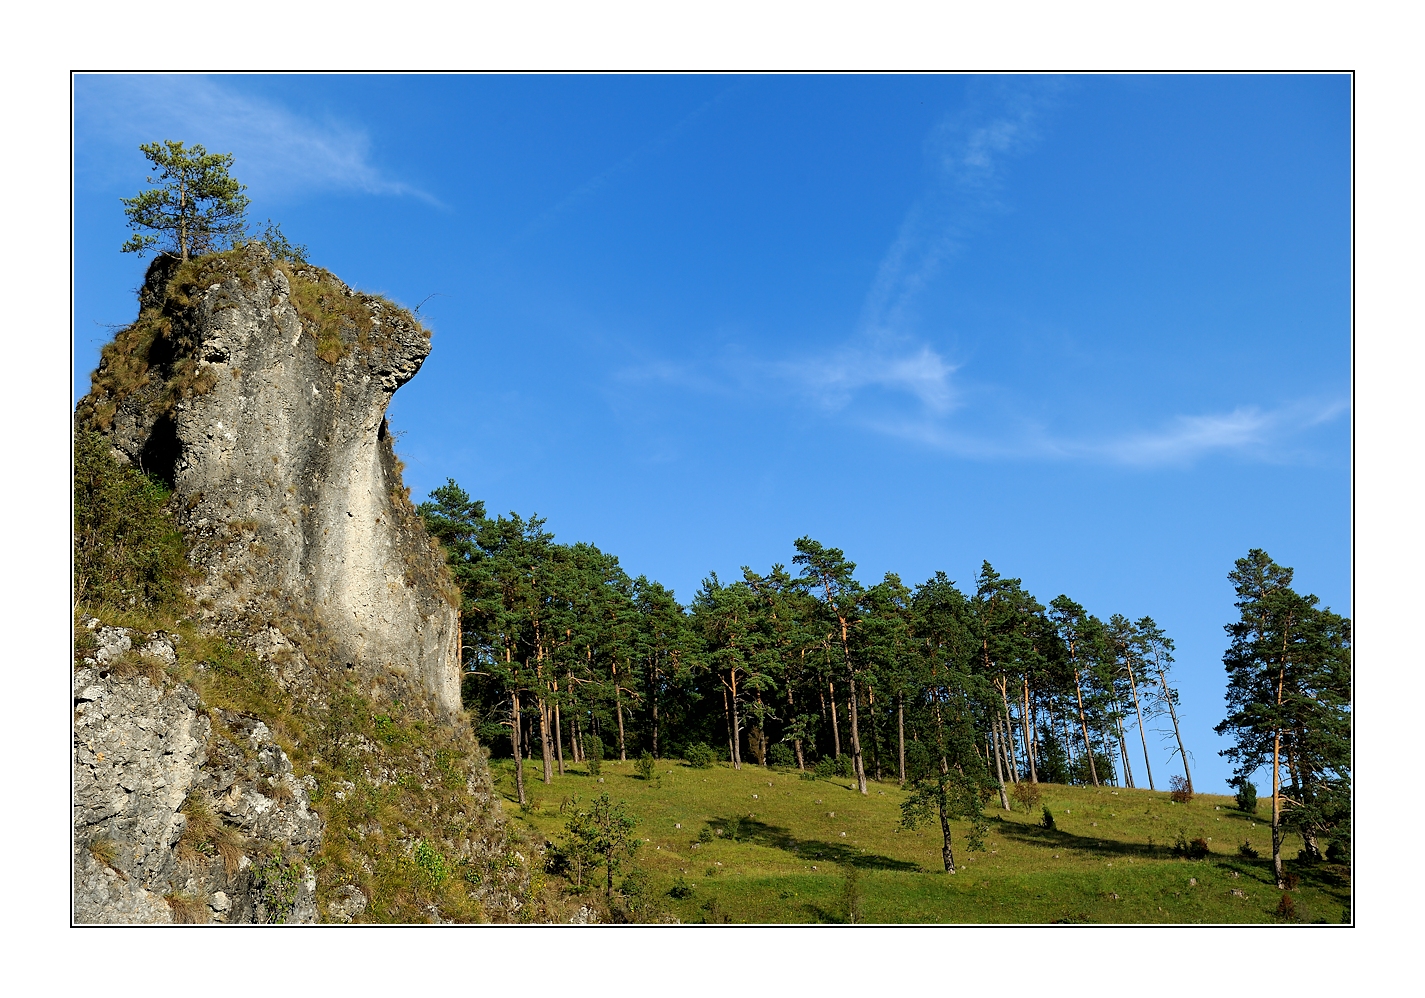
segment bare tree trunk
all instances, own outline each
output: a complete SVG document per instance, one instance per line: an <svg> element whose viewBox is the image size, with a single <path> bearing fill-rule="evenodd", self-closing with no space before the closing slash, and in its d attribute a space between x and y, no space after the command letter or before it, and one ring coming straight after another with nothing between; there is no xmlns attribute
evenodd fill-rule
<svg viewBox="0 0 1425 998"><path fill-rule="evenodd" d="M956 873L954 859L951 844L951 832L943 798L939 802L938 810L942 833L942 858L945 871L950 874Z"/></svg>
<svg viewBox="0 0 1425 998"><path fill-rule="evenodd" d="M1004 718L1004 727L1003 738L1011 781L1018 783L1017 762L1012 734L1013 726L1007 698L1007 679L1002 676L995 681L1002 695Z"/></svg>
<svg viewBox="0 0 1425 998"><path fill-rule="evenodd" d="M859 735L857 701L857 692L854 677L848 677L850 692L849 701L853 762L859 792L863 795L867 795L868 791Z"/></svg>
<svg viewBox="0 0 1425 998"><path fill-rule="evenodd" d="M729 749L729 761L735 764L737 755L736 750L736 741L734 735L730 705L726 684L723 684L724 709Z"/></svg>
<svg viewBox="0 0 1425 998"><path fill-rule="evenodd" d="M559 706L556 700L553 706L553 723L557 763L559 775L565 775L565 764L562 741L562 729Z"/></svg>
<svg viewBox="0 0 1425 998"><path fill-rule="evenodd" d="M867 686L869 718L872 731L872 747L875 778L879 783L882 777L882 767L881 763L882 757L881 742L877 720L877 714L874 707L874 696L873 687Z"/></svg>
<svg viewBox="0 0 1425 998"><path fill-rule="evenodd" d="M804 771L806 767L803 750L802 741L799 737L793 740L795 753L799 770ZM789 681L786 688L788 705L789 711L788 712L789 718L795 718L795 709L790 681Z"/></svg>
<svg viewBox="0 0 1425 998"><path fill-rule="evenodd" d="M617 678L616 664L611 666L614 683L619 736L619 745L620 761L627 761L625 741L624 719L621 700L621 694Z"/></svg>
<svg viewBox="0 0 1425 998"><path fill-rule="evenodd" d="M1139 697L1137 693L1135 677L1130 663L1125 657L1125 663L1130 683L1130 687L1135 706L1145 760L1145 766L1150 784L1150 790L1156 790L1151 770L1151 764L1146 743L1146 734L1143 724L1143 719Z"/></svg>
<svg viewBox="0 0 1425 998"><path fill-rule="evenodd" d="M1078 671L1075 662L1074 675L1076 686L1076 692L1079 716L1092 782L1096 788L1100 785L1095 763L1093 750L1089 736L1083 704L1082 694Z"/></svg>
<svg viewBox="0 0 1425 998"><path fill-rule="evenodd" d="M733 758L734 768L740 770L742 766L741 747L741 740L743 736L743 717L739 709L736 688L736 675L735 671L731 673L732 687L730 698L732 714L733 736Z"/></svg>
<svg viewBox="0 0 1425 998"><path fill-rule="evenodd" d="M1272 857L1274 872L1278 889L1285 889L1285 877L1281 852L1284 836L1281 818L1280 759L1281 749L1281 730L1279 726L1274 730L1273 765L1272 836ZM1283 658L1279 671L1277 698L1277 706L1280 707L1283 701L1284 681L1284 665L1285 651L1283 651Z"/></svg>
<svg viewBox="0 0 1425 998"><path fill-rule="evenodd" d="M1114 708L1115 718L1114 718L1121 758L1123 763L1126 783L1127 787L1132 788L1136 786L1132 775L1130 762L1126 744L1126 738L1122 723L1122 713L1115 698Z"/></svg>
<svg viewBox="0 0 1425 998"><path fill-rule="evenodd" d="M511 692L512 708L512 719L511 730L516 782L518 799L521 805L526 805L527 801L524 781L523 760L521 753L521 730L522 722L519 698L518 692Z"/></svg>
<svg viewBox="0 0 1425 998"><path fill-rule="evenodd" d="M538 697L538 706L544 782L551 785L553 778L552 749L549 727L549 705L543 697Z"/></svg>
<svg viewBox="0 0 1425 998"><path fill-rule="evenodd" d="M1188 791L1192 792L1193 786L1188 765L1187 758L1181 735L1172 695L1167 685L1165 672L1160 666L1160 679L1164 692L1164 696L1169 708L1180 755L1183 763L1185 779Z"/></svg>
<svg viewBox="0 0 1425 998"><path fill-rule="evenodd" d="M1001 760L1001 753L999 744L998 723L997 719L991 718L992 722L991 738L994 742L994 754L999 793L1002 807L1005 811L1009 811L1010 807L1005 785L1003 770Z"/></svg>
<svg viewBox="0 0 1425 998"><path fill-rule="evenodd" d="M834 757L839 759L841 755L841 747L834 689L834 682L829 681L831 722L834 740Z"/></svg>
<svg viewBox="0 0 1425 998"><path fill-rule="evenodd" d="M906 755L904 721L904 694L898 696L897 720L898 724L898 778L900 786L904 786L907 778L906 773Z"/></svg>
<svg viewBox="0 0 1425 998"><path fill-rule="evenodd" d="M1025 738L1025 747L1030 769L1030 783L1038 784L1036 762L1033 738L1030 725L1029 688L1026 674L1023 678L1023 704L1021 720Z"/></svg>
<svg viewBox="0 0 1425 998"><path fill-rule="evenodd" d="M653 670L653 685L649 692L651 702L652 724L652 754L655 759L660 758L659 751L659 723L657 694L658 684L658 672L656 664L656 652Z"/></svg>

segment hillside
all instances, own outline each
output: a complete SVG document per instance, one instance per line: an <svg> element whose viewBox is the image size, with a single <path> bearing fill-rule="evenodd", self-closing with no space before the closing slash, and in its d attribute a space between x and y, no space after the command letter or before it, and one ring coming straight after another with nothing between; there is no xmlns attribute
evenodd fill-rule
<svg viewBox="0 0 1425 998"><path fill-rule="evenodd" d="M603 762L601 784L580 765L550 784L529 780L530 808L519 809L514 792L510 760L492 765L506 811L554 843L562 839L561 801L604 793L627 802L639 820L637 865L649 872L649 893L663 910L684 922L839 922L847 920L845 862L859 870L861 922L977 922L1216 923L1275 922L1280 901L1268 860L1240 857L1238 846L1247 841L1263 856L1270 856L1270 823L1236 810L1232 798L1200 794L1189 804L1175 804L1165 792L1043 784L1042 803L1054 812L1057 831L1040 828L1041 814L986 807L992 823L983 853L967 848L967 824L952 822L958 874L941 872L939 828L899 829L901 791L894 782L875 784L863 798L846 779L801 780L796 770L717 764L703 770L665 759L651 782L636 777L633 763ZM1291 864L1301 883L1291 892L1298 920L1338 922L1350 904L1349 872L1345 866ZM1177 835L1208 840L1210 855L1199 861L1172 855ZM692 890L686 898L672 895L680 879ZM1290 856L1300 848L1300 838L1287 842ZM712 829L711 841L698 841L703 829Z"/></svg>

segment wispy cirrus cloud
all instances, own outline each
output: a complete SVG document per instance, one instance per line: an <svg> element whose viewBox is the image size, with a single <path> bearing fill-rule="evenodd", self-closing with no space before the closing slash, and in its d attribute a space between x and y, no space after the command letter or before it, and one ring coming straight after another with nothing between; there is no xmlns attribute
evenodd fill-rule
<svg viewBox="0 0 1425 998"><path fill-rule="evenodd" d="M868 423L869 428L955 456L989 459L1075 460L1142 468L1184 466L1213 455L1229 455L1270 462L1298 457L1296 438L1307 431L1334 421L1349 411L1349 402L1338 399L1297 401L1266 410L1256 406L1239 406L1229 412L1175 416L1155 429L1102 436L1059 436L1038 425L1019 425L1000 435L967 431L942 421L923 419L880 420Z"/></svg>
<svg viewBox="0 0 1425 998"><path fill-rule="evenodd" d="M75 148L81 169L102 175L122 165L126 177L131 171L110 153L116 144L132 155L138 143L172 138L235 154L234 171L254 193L278 199L315 191L335 191L390 196L410 196L438 204L433 195L388 174L373 161L371 138L363 128L333 118L318 120L294 112L273 101L247 93L212 77L158 74L94 74L75 78L76 135L85 139ZM104 148L86 149L88 143Z"/></svg>

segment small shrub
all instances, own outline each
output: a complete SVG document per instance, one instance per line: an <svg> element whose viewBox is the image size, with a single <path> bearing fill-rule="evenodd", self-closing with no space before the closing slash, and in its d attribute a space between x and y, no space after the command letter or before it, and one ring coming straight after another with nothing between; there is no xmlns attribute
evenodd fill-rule
<svg viewBox="0 0 1425 998"><path fill-rule="evenodd" d="M649 751L645 750L635 762L635 769L638 777L646 781L653 779L656 764L652 755Z"/></svg>
<svg viewBox="0 0 1425 998"><path fill-rule="evenodd" d="M704 922L708 924L726 923L730 921L730 917L723 910L717 899L714 897L709 899L701 906L701 910L705 912Z"/></svg>
<svg viewBox="0 0 1425 998"><path fill-rule="evenodd" d="M1172 853L1176 856L1197 860L1206 858L1210 852L1209 846L1205 839L1198 837L1188 841L1184 833L1180 828L1172 848Z"/></svg>
<svg viewBox="0 0 1425 998"><path fill-rule="evenodd" d="M583 752L587 768L590 775L597 776L601 774L601 764L604 758L604 746L601 739L597 735L591 734L585 734L582 740Z"/></svg>
<svg viewBox="0 0 1425 998"><path fill-rule="evenodd" d="M1325 856L1328 862L1342 864L1350 863L1349 845L1339 840L1332 840L1328 845Z"/></svg>
<svg viewBox="0 0 1425 998"><path fill-rule="evenodd" d="M1297 874L1290 872L1284 872L1283 878L1283 882L1286 890L1296 890L1301 880Z"/></svg>
<svg viewBox="0 0 1425 998"><path fill-rule="evenodd" d="M771 746L768 752L768 761L771 766L778 767L790 767L795 765L795 756L790 746L779 742Z"/></svg>
<svg viewBox="0 0 1425 998"><path fill-rule="evenodd" d="M1239 781L1235 799L1238 809L1246 813L1255 814L1258 807L1257 791L1253 783L1245 779Z"/></svg>
<svg viewBox="0 0 1425 998"><path fill-rule="evenodd" d="M1296 906L1294 900L1290 894L1283 893L1275 912L1276 917L1286 921L1295 921L1298 916Z"/></svg>
<svg viewBox="0 0 1425 998"><path fill-rule="evenodd" d="M271 855L254 865L254 883L260 904L266 916L263 920L268 924L283 924L293 914L303 878L302 864L297 860L285 862L279 852L274 851Z"/></svg>
<svg viewBox="0 0 1425 998"><path fill-rule="evenodd" d="M1243 858L1255 860L1259 858L1259 854L1249 841L1244 840L1238 847L1238 855Z"/></svg>
<svg viewBox="0 0 1425 998"><path fill-rule="evenodd" d="M681 900L687 899L693 895L695 887L681 875L675 877L673 884L668 893L671 897Z"/></svg>
<svg viewBox="0 0 1425 998"><path fill-rule="evenodd" d="M656 914L657 907L651 890L649 874L641 868L633 868L620 884L620 892L626 915L630 921L646 921Z"/></svg>
<svg viewBox="0 0 1425 998"><path fill-rule="evenodd" d="M804 769L800 771L798 775L800 780L815 781L817 778L817 774L814 769Z"/></svg>
<svg viewBox="0 0 1425 998"><path fill-rule="evenodd" d="M837 757L825 757L818 761L815 767L815 775L822 778L838 777L843 778L850 778L854 772L852 760L848 754Z"/></svg>
<svg viewBox="0 0 1425 998"><path fill-rule="evenodd" d="M165 898L173 917L173 922L187 924L206 924L210 919L210 912L203 900L195 895L185 892L175 892L168 894Z"/></svg>
<svg viewBox="0 0 1425 998"><path fill-rule="evenodd" d="M691 768L701 769L710 767L713 760L713 753L710 747L702 742L691 744L684 752L684 759Z"/></svg>
<svg viewBox="0 0 1425 998"><path fill-rule="evenodd" d="M1040 802L1041 792L1038 784L1028 781L1021 781L1015 785L1012 794L1015 802L1021 806L1026 813L1030 813Z"/></svg>
<svg viewBox="0 0 1425 998"><path fill-rule="evenodd" d="M1052 812L1047 805L1043 807L1043 816L1041 822L1041 826L1045 829L1051 831L1056 831L1056 823Z"/></svg>
<svg viewBox="0 0 1425 998"><path fill-rule="evenodd" d="M715 837L711 826L705 826L699 833L698 838L698 843L707 844L713 842Z"/></svg>
<svg viewBox="0 0 1425 998"><path fill-rule="evenodd" d="M1170 780L1170 797L1173 802L1184 804L1191 803L1194 797L1193 793L1184 777L1179 775L1174 775Z"/></svg>

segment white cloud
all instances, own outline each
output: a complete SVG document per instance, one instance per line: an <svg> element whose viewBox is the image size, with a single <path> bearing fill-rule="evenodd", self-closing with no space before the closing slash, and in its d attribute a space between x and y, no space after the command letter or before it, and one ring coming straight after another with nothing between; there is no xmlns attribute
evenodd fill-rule
<svg viewBox="0 0 1425 998"><path fill-rule="evenodd" d="M800 385L823 405L832 408L843 408L863 388L876 388L912 395L929 413L944 414L952 408L954 399L950 378L956 369L927 344L915 349L898 351L877 345L868 347L846 347L826 356L774 365L772 370Z"/></svg>
<svg viewBox="0 0 1425 998"><path fill-rule="evenodd" d="M1133 434L1098 444L1083 444L1071 449L1096 453L1116 463L1141 466L1183 464L1215 452L1228 452L1270 458L1297 433L1332 420L1349 408L1343 400L1327 403L1296 403L1265 411L1254 406L1238 407L1230 413L1177 417L1166 427L1157 431Z"/></svg>
<svg viewBox="0 0 1425 998"><path fill-rule="evenodd" d="M233 152L235 159L233 171L253 192L269 197L283 197L318 190L415 197L434 202L429 194L389 176L371 161L371 140L362 128L333 120L319 121L300 116L273 102L242 93L210 77L177 75L126 74L79 76L75 84L76 136L108 146L94 160L115 162L109 151L113 145L124 145L132 155L139 142L171 138L205 145L210 151ZM87 150L83 140L77 147L78 158L84 161Z"/></svg>

